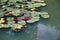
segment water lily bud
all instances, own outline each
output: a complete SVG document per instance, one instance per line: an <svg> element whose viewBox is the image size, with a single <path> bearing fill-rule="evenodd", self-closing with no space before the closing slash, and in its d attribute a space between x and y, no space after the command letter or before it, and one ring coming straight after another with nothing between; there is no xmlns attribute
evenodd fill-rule
<svg viewBox="0 0 60 40"><path fill-rule="evenodd" d="M12 20L16 21L20 20L16 17Z"/></svg>
<svg viewBox="0 0 60 40"><path fill-rule="evenodd" d="M29 21L29 17L28 16L24 16L23 20L27 21L28 19Z"/></svg>

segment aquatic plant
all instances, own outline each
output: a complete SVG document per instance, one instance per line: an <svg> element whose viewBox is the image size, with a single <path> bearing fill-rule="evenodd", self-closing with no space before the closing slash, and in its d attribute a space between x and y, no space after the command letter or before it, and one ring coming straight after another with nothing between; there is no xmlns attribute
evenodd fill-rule
<svg viewBox="0 0 60 40"><path fill-rule="evenodd" d="M1 25L0 23L0 28L7 28L11 27L12 30L16 30L16 28L18 29L22 29L20 28L24 27L24 25L26 25L28 23L34 23L40 20L42 18L40 17L46 18L50 18L50 15L46 12L38 12L37 9L38 11L40 7L45 6L46 6L46 2L45 4L44 0L39 0L35 1L37 0L32 0L29 2L30 1L20 0L1 0L0 3L1 1L0 5L0 9L3 9L1 10L0 11L1 11L0 15L2 15L0 17L2 17L6 19L6 23L2 24L1 22L3 21L0 20ZM5 20L4 19L4 21L5 21Z"/></svg>

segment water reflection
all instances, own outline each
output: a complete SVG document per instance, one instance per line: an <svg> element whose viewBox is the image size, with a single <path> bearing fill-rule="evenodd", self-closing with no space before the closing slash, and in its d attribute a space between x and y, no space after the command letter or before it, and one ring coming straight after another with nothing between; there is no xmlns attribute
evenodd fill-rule
<svg viewBox="0 0 60 40"><path fill-rule="evenodd" d="M59 31L53 27L44 25L45 24L39 23L38 26L38 31L37 36L37 40L57 40L57 39L59 36Z"/></svg>
<svg viewBox="0 0 60 40"><path fill-rule="evenodd" d="M10 30L9 30L5 33L8 35L15 35L13 34L15 33Z"/></svg>
<svg viewBox="0 0 60 40"><path fill-rule="evenodd" d="M37 29L36 24L38 23L34 23L32 26L32 24L28 24L26 30L25 30L18 32L13 32L12 30L8 29L4 29L0 30L0 40L35 40L37 32Z"/></svg>

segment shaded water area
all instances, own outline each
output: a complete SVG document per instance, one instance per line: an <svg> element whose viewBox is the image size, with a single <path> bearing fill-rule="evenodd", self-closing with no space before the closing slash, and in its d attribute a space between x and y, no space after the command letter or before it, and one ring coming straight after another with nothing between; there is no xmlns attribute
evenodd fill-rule
<svg viewBox="0 0 60 40"><path fill-rule="evenodd" d="M59 37L60 39L60 33L59 35L60 31L60 7L59 9L60 5L60 0L45 0L47 4L47 6L45 7L40 8L44 11L48 12L50 14L51 18L47 20L45 19L40 19L40 21L36 23L32 24L28 24L27 27L27 29L23 31L19 32L13 32L9 29L6 29L0 30L0 40L60 40Z"/></svg>

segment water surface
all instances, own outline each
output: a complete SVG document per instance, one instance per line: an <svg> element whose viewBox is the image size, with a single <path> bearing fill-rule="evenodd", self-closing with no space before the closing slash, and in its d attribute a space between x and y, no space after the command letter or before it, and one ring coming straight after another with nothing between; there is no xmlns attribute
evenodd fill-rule
<svg viewBox="0 0 60 40"><path fill-rule="evenodd" d="M60 40L59 37L60 39L60 33L59 35L60 31L60 0L45 0L47 4L47 6L45 7L40 8L44 11L48 12L51 17L49 20L43 19L42 18L39 22L32 24L34 25L31 24L26 25L28 26L26 30L24 31L19 32L17 33L18 32L13 32L9 29L0 30L0 40Z"/></svg>

